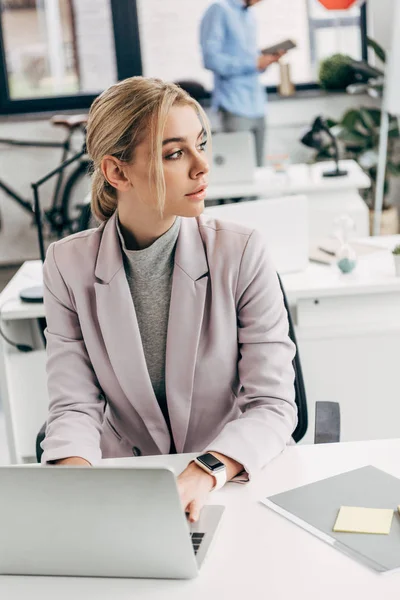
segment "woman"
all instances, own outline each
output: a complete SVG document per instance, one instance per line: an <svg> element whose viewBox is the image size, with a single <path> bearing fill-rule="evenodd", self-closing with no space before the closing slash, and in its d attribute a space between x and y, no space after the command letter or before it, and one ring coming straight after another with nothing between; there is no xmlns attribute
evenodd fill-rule
<svg viewBox="0 0 400 600"><path fill-rule="evenodd" d="M101 227L76 234L50 245L44 267L45 303L47 322L48 381L50 405L42 462L62 464L94 464L101 458L176 452L207 452L218 465L218 474L207 464L192 462L177 479L182 501L192 521L196 520L211 488L233 478L245 480L285 448L296 425L292 361L295 349L288 336L288 324L277 277L258 232L203 216L209 167L205 151L210 135L206 116L197 102L176 85L135 76L110 87L92 103L87 130L87 148L95 166L92 183L92 211L102 222Z"/></svg>

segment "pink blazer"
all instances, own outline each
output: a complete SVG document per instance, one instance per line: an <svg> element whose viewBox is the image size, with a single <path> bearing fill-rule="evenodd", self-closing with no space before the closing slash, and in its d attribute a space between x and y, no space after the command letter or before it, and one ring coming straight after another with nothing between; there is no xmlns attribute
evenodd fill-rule
<svg viewBox="0 0 400 600"><path fill-rule="evenodd" d="M288 336L288 321L278 280L259 232L202 215L198 218L182 218L176 250L166 348L166 389L171 425L177 452L217 451L241 462L249 473L262 467L289 444L298 419L294 397L294 373L292 365L295 349ZM94 465L102 458L167 453L170 446L169 432L153 391L145 360L136 315L124 269L115 216L98 228L79 233L52 244L49 248L44 267L44 298L47 322L47 368L50 405L42 462L72 456L81 456Z"/></svg>

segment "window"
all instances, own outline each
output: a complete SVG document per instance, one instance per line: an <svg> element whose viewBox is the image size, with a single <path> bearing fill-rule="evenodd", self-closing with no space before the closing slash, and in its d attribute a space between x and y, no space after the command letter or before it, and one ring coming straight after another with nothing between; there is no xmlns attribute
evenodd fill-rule
<svg viewBox="0 0 400 600"><path fill-rule="evenodd" d="M317 80L318 65L321 59L336 52L349 53L353 58L360 59L362 55L362 27L363 9L353 8L346 11L328 11L315 0L264 0L253 8L256 14L258 26L258 40L260 47L268 46L287 38L293 39L297 44L297 48L291 51L287 58L291 65L292 78L295 84L314 84ZM211 90L212 84L212 74L203 68L198 38L199 25L202 15L213 0L198 0L191 2L188 10L188 0L137 0L138 10L143 70L143 75L156 76L170 80L191 79L197 80ZM268 86L277 86L279 79L278 65L272 65L262 77L262 81Z"/></svg>
<svg viewBox="0 0 400 600"><path fill-rule="evenodd" d="M321 60L337 52L348 54L358 60L366 58L365 19L365 10L358 7L354 7L345 11L328 11L320 4L315 0L308 0L310 51L311 63L315 69Z"/></svg>
<svg viewBox="0 0 400 600"><path fill-rule="evenodd" d="M199 42L199 26L202 16L212 0L0 0L0 113L31 112L38 110L61 110L69 108L87 108L98 93L114 82L129 76L142 74L170 80L194 79L200 82L208 89L212 88L212 74L203 68ZM315 0L264 0L254 7L258 24L259 46L267 46L288 38L295 40L298 46L287 55L294 83L301 87L316 86L319 60L338 51L348 53L357 59L366 56L365 39L365 5L345 11L327 11ZM262 77L263 84L272 88L279 83L279 68L273 64Z"/></svg>
<svg viewBox="0 0 400 600"><path fill-rule="evenodd" d="M14 99L39 96L60 95L77 92L79 88L76 65L76 57L73 51L72 8L71 3L66 0L41 5L31 1L21 2L3 1L2 17L5 54L10 98Z"/></svg>
<svg viewBox="0 0 400 600"><path fill-rule="evenodd" d="M81 102L84 107L102 90L117 80L117 72L111 4L108 0L0 0L0 54L3 58L0 68L0 102L4 108L23 107L32 108L36 106L49 107L58 103L54 100L70 98L78 108Z"/></svg>

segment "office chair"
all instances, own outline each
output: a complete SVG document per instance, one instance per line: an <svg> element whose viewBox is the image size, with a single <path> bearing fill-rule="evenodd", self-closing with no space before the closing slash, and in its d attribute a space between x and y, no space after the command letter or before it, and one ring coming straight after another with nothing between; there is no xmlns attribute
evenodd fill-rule
<svg viewBox="0 0 400 600"><path fill-rule="evenodd" d="M308 427L308 414L306 394L299 353L292 319L287 299L280 277L278 276L280 285L286 310L288 315L289 327L289 336L296 347L296 353L293 363L295 374L295 400L298 411L298 423L292 437L297 444L304 436ZM317 401L315 411L315 424L314 443L331 443L340 441L340 413L339 404L335 402ZM41 447L41 443L45 437L46 422L44 423L37 436L36 441L36 453L37 461L40 462L43 451Z"/></svg>
<svg viewBox="0 0 400 600"><path fill-rule="evenodd" d="M298 411L298 424L292 436L296 443L300 441L304 436L308 427L308 417L307 400L298 347L292 317L290 311L288 302L281 279L278 274L278 278L282 293L285 307L288 315L289 327L289 336L296 347L296 354L293 363L295 374L295 400ZM317 401L315 408L315 420L314 443L331 443L340 441L340 408L338 402Z"/></svg>
<svg viewBox="0 0 400 600"><path fill-rule="evenodd" d="M206 103L210 101L211 94L203 85L203 84L197 81L187 79L189 80L180 80L174 82L178 85L202 105L208 104Z"/></svg>

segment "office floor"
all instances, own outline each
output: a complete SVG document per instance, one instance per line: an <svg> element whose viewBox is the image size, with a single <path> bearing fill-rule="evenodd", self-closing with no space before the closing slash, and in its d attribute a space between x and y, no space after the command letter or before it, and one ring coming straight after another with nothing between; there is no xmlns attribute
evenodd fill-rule
<svg viewBox="0 0 400 600"><path fill-rule="evenodd" d="M20 265L14 265L16 266L5 267L1 267L0 265L0 292L2 291L9 281L14 275L18 269Z"/></svg>
<svg viewBox="0 0 400 600"><path fill-rule="evenodd" d="M5 429L5 423L1 405L1 396L0 398L0 465L8 464L9 460ZM14 267L0 268L0 292L1 292L18 269L19 265Z"/></svg>

